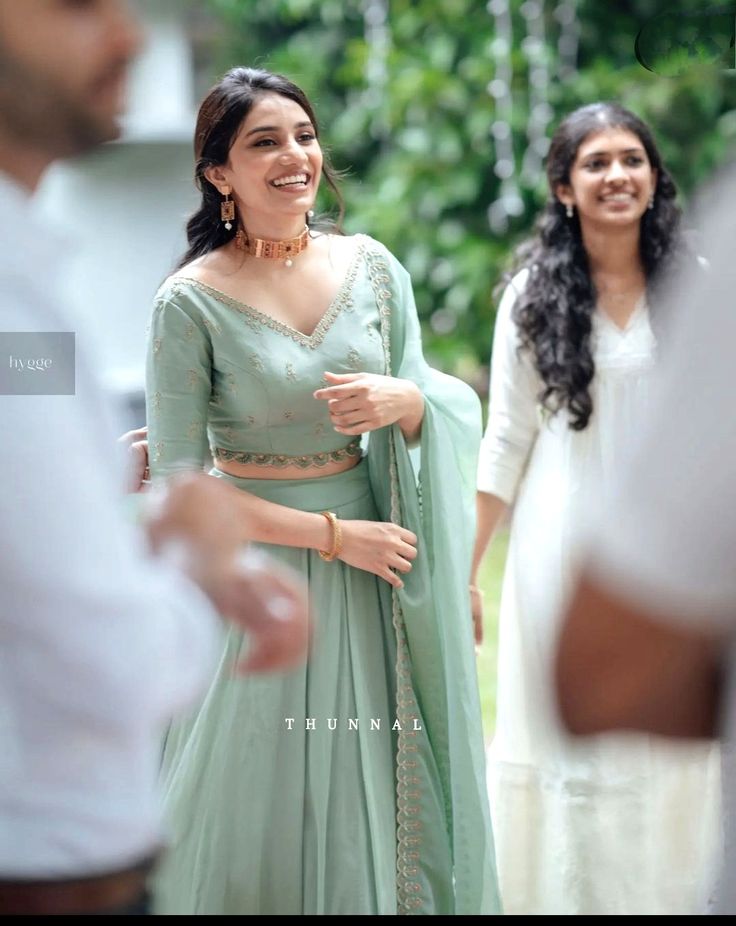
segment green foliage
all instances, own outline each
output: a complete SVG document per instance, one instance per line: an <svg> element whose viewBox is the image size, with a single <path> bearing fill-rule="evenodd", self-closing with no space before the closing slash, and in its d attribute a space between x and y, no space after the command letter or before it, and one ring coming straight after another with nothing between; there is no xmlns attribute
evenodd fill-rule
<svg viewBox="0 0 736 926"><path fill-rule="evenodd" d="M217 66L220 71L236 64L260 65L286 74L304 88L316 107L334 166L350 171L343 187L347 205L346 230L370 233L391 248L412 273L428 354L434 364L464 377L484 391L493 309L492 291L515 244L529 233L537 211L547 195L542 173L519 181L522 214L510 219L508 233L491 234L486 210L500 195L501 182L494 172L496 153L489 126L498 118L497 105L487 88L496 73L494 17L480 0L390 0L383 56L380 29L368 42L364 0L208 0L224 27ZM686 195L721 162L736 131L736 97L732 75L713 68L714 47L718 66L727 66L729 54L722 19L714 24L692 18L705 7L696 0L668 5L645 0L605 4L595 0L580 0L576 6L580 35L577 72L560 78L558 0L535 1L542 6L545 41L543 57L550 78L545 91L554 116L547 134L568 110L599 99L617 99L652 124L667 164ZM513 143L518 177L526 148L530 103L529 58L522 43L529 29L520 0L509 0L513 15ZM635 59L634 42L642 26L663 11L671 15L648 29L657 69L675 76L649 72ZM689 31L676 31L686 17Z"/></svg>

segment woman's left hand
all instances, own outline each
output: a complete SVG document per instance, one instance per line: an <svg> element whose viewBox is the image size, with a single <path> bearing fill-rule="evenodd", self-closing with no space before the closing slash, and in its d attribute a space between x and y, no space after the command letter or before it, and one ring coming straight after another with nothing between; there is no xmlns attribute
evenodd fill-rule
<svg viewBox="0 0 736 926"><path fill-rule="evenodd" d="M415 437L420 430L424 411L424 400L420 389L411 381L383 375L367 373L337 374L326 372L324 377L331 385L316 391L313 397L327 402L332 424L337 432L346 435L358 435L393 424L398 423L407 438Z"/></svg>

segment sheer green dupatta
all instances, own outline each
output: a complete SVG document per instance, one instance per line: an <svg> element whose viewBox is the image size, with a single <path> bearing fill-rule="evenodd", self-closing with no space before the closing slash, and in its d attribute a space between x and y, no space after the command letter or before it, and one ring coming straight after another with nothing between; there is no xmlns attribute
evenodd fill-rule
<svg viewBox="0 0 736 926"><path fill-rule="evenodd" d="M500 913L491 822L486 789L484 751L468 588L474 534L476 461L481 432L481 414L477 396L466 384L431 369L425 362L410 279L401 265L379 244L371 242L365 255L380 314L387 373L414 381L423 391L425 403L417 478L406 442L397 425L370 433L368 459L371 482L382 519L400 523L417 534L419 554L402 590L393 594L393 616L397 639L397 719L400 725L397 762L398 913L471 915Z"/></svg>

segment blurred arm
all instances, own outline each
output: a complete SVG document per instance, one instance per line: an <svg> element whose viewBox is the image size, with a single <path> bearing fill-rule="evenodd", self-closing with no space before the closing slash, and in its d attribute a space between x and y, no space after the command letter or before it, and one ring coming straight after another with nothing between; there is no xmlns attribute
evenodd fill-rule
<svg viewBox="0 0 736 926"><path fill-rule="evenodd" d="M575 592L562 629L556 672L557 691L565 723L578 734L625 727L676 736L710 736L718 732L725 659L731 664L736 623L736 416L733 412L734 379L732 349L736 333L733 293L736 283L733 244L736 222L733 190L723 197L723 208L710 218L711 271L704 277L699 270L672 289L663 315L672 325L653 384L651 402L629 459L599 516L596 534L588 540L586 571Z"/></svg>
<svg viewBox="0 0 736 926"><path fill-rule="evenodd" d="M622 729L637 730L675 737L709 737L717 735L718 707L722 690L722 648L714 635L704 635L692 627L668 623L662 616L631 604L605 588L589 574L579 581L564 623L555 668L557 693L562 719L570 731L577 734L590 734Z"/></svg>

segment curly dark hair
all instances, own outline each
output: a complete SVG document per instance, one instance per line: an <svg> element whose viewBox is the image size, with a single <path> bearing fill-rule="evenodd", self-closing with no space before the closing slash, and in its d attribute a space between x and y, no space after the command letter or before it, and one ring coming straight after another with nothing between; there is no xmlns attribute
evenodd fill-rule
<svg viewBox="0 0 736 926"><path fill-rule="evenodd" d="M535 236L518 248L514 263L516 271L525 266L529 271L527 282L514 307L514 317L520 333L521 349L529 352L543 383L539 399L544 407L554 413L566 409L572 430L583 430L591 419L593 404L589 387L596 373L590 340L596 296L577 213L571 219L566 217L566 208L557 198L555 192L560 184L569 184L571 169L580 146L590 135L609 128L625 129L640 138L651 166L657 170L654 206L641 217L640 255L650 297L655 284L655 276L678 260L686 248L680 231L681 211L675 203L676 186L664 166L649 128L637 116L615 103L599 102L578 108L565 118L553 136L547 159L547 178L551 196L537 222Z"/></svg>
<svg viewBox="0 0 736 926"><path fill-rule="evenodd" d="M236 233L236 228L226 229L220 218L221 197L217 190L205 177L205 169L225 164L241 126L255 103L266 93L276 93L297 103L307 113L319 140L319 126L312 105L304 92L286 77L259 68L235 67L228 71L206 96L199 109L194 136L195 182L202 195L201 203L187 223L188 248L177 264L177 270L194 259L227 243ZM335 227L340 230L344 209L342 197L338 185L338 175L331 165L325 152L322 173L337 201L340 213Z"/></svg>

